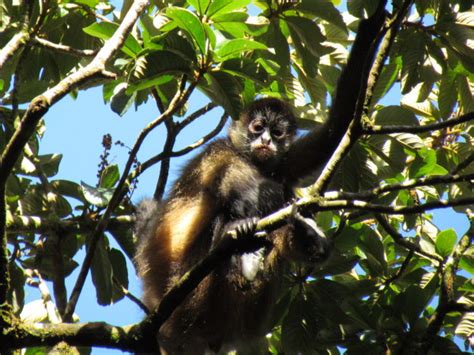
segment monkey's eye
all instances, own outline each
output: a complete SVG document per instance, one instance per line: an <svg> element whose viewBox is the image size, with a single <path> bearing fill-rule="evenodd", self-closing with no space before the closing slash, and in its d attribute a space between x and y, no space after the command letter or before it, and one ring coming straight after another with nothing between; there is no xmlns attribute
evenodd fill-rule
<svg viewBox="0 0 474 355"><path fill-rule="evenodd" d="M279 128L276 128L272 130L271 133L274 138L279 139L283 138L285 136L285 132L284 130Z"/></svg>
<svg viewBox="0 0 474 355"><path fill-rule="evenodd" d="M261 134L264 130L265 129L263 123L259 121L254 121L249 125L249 129L251 133L256 134Z"/></svg>

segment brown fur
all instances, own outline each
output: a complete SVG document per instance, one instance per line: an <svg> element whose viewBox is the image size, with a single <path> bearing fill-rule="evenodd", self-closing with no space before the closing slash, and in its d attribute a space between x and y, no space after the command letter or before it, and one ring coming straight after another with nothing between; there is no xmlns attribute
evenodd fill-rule
<svg viewBox="0 0 474 355"><path fill-rule="evenodd" d="M144 302L151 309L156 307L164 295L186 271L207 254L212 246L220 241L226 230L233 227L235 222L250 217L262 217L282 207L289 196L291 185L283 168L286 153L295 133L295 120L288 106L279 100L273 99L257 100L230 129L230 138L214 142L186 166L167 199L156 209L152 222L139 222L138 234L141 238L135 260L139 275L143 280ZM306 246L299 245L300 237L295 235L293 225L289 224L274 231L267 237L268 245L263 252L263 270L259 270L255 278L250 280L243 276L242 267L243 260L239 255L235 255L203 280L162 326L159 336L160 344L168 354L203 354L207 351L232 348L245 349L248 345L259 341L269 329L269 315L278 298L282 280L281 276L290 259L298 258ZM268 125L284 123L287 134L284 140L275 143L278 149L271 164L254 163L248 150L250 140L247 127L255 112L268 115Z"/></svg>

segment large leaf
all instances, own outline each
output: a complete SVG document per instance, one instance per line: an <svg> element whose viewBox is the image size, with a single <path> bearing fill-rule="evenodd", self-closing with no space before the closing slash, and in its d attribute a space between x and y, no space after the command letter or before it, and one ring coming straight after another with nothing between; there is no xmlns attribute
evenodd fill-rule
<svg viewBox="0 0 474 355"><path fill-rule="evenodd" d="M112 96L110 100L111 102L111 107L112 111L116 113L121 116L122 116L126 113L133 103L135 101L136 93L134 90L130 94L127 92L128 86L126 83L119 83L115 88Z"/></svg>
<svg viewBox="0 0 474 355"><path fill-rule="evenodd" d="M209 6L209 5L211 1L209 0L187 0L187 1L196 11L198 13L201 15L207 13Z"/></svg>
<svg viewBox="0 0 474 355"><path fill-rule="evenodd" d="M221 70L241 77L250 80L264 86L268 78L268 74L263 68L263 67L256 62L250 58L243 57L241 58L234 58L224 61L221 65Z"/></svg>
<svg viewBox="0 0 474 355"><path fill-rule="evenodd" d="M207 14L211 19L217 15L223 14L227 14L231 12L245 7L250 4L251 0L212 0L207 13Z"/></svg>
<svg viewBox="0 0 474 355"><path fill-rule="evenodd" d="M443 75L439 86L438 103L441 118L445 119L449 118L456 104L457 97L456 82L456 75L452 72L448 72Z"/></svg>
<svg viewBox="0 0 474 355"><path fill-rule="evenodd" d="M398 60L394 60L383 68L382 72L377 81L374 90L371 104L374 105L382 98L384 97L386 93L390 90L398 78L398 76L401 66Z"/></svg>
<svg viewBox="0 0 474 355"><path fill-rule="evenodd" d="M117 164L113 164L106 167L101 173L99 186L102 188L112 188L116 183L119 180L120 176L119 169Z"/></svg>
<svg viewBox="0 0 474 355"><path fill-rule="evenodd" d="M288 313L283 321L282 328L282 342L284 351L289 354L304 353L310 353L316 344L316 340L315 336L318 330L318 320L313 313L312 310L311 304L301 296L298 296L292 303L289 308Z"/></svg>
<svg viewBox="0 0 474 355"><path fill-rule="evenodd" d="M240 57L244 54L242 53L253 50L266 50L267 46L264 44L254 40L244 39L234 39L232 40L228 40L222 43L220 47L215 52L217 56L221 61L235 57Z"/></svg>
<svg viewBox="0 0 474 355"><path fill-rule="evenodd" d="M96 188L85 183L86 182L81 182L81 186L83 194L86 200L91 204L100 207L105 207L109 202L113 194L113 189L105 188Z"/></svg>
<svg viewBox="0 0 474 355"><path fill-rule="evenodd" d="M99 305L109 305L112 303L113 281L112 279L113 273L108 251L109 247L105 235L101 235L97 244L91 266L91 272L92 280L96 290L97 301Z"/></svg>
<svg viewBox="0 0 474 355"><path fill-rule="evenodd" d="M454 249L455 245L456 245L457 237L455 230L451 229L448 229L443 231L439 233L436 239L435 248L436 246L436 252L440 255L444 257L446 257L450 255Z"/></svg>
<svg viewBox="0 0 474 355"><path fill-rule="evenodd" d="M241 82L233 76L221 71L206 73L205 76L207 83L206 85L201 85L200 87L206 94L209 97L216 103L220 105L226 110L228 114L234 118L237 118L242 108L242 101L240 95L242 88Z"/></svg>
<svg viewBox="0 0 474 355"><path fill-rule="evenodd" d="M418 126L419 122L417 118L413 112L405 108L398 106L387 106L377 111L375 117L375 123L382 126L389 125L407 125Z"/></svg>
<svg viewBox="0 0 474 355"><path fill-rule="evenodd" d="M302 0L297 4L296 9L300 10L303 12L307 12L317 16L319 18L321 18L337 26L341 29L347 32L346 26L340 12L337 10L332 2L328 0Z"/></svg>
<svg viewBox="0 0 474 355"><path fill-rule="evenodd" d="M294 42L299 41L303 43L304 47L308 49L313 56L321 56L328 53L328 49L321 45L325 38L321 31L316 23L308 19L302 17L290 16L286 16L285 21L289 28L292 38Z"/></svg>
<svg viewBox="0 0 474 355"><path fill-rule="evenodd" d="M273 48L275 53L275 60L277 61L281 68L288 68L290 64L290 55L289 46L286 38L283 34L280 28L279 20L273 18L266 34L266 39L268 46Z"/></svg>
<svg viewBox="0 0 474 355"><path fill-rule="evenodd" d="M109 251L109 259L111 263L113 272L113 277L119 282L121 286L127 289L129 283L128 276L128 272L125 258L121 251L116 249L112 248ZM116 287L114 282L113 297L112 301L116 302L124 297L124 294L121 287Z"/></svg>
<svg viewBox="0 0 474 355"><path fill-rule="evenodd" d="M175 7L168 7L166 10L166 15L175 22L177 26L186 32L193 40L195 44L201 53L204 54L206 53L206 33L204 29L203 25L200 20L195 14L190 11L186 9Z"/></svg>
<svg viewBox="0 0 474 355"><path fill-rule="evenodd" d="M106 40L110 39L117 29L118 25L114 23L108 22L102 22L98 23L95 23L83 29L84 32L92 36L102 39ZM140 45L136 39L130 34L125 41L124 45L121 49L124 53L134 58L142 49Z"/></svg>

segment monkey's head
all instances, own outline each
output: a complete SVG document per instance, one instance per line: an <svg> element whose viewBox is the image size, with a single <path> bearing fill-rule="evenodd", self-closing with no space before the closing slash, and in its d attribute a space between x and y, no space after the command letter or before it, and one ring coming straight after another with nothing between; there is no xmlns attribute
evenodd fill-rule
<svg viewBox="0 0 474 355"><path fill-rule="evenodd" d="M248 155L255 164L265 168L272 168L278 163L283 155L289 148L295 137L296 131L296 120L289 105L284 101L274 98L265 98L254 101L242 114L239 120L233 122L229 130L229 134L232 144L242 153Z"/></svg>

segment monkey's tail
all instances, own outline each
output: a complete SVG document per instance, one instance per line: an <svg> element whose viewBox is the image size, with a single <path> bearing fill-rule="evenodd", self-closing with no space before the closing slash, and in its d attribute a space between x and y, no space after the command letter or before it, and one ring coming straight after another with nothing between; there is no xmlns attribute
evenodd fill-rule
<svg viewBox="0 0 474 355"><path fill-rule="evenodd" d="M142 242L152 234L156 225L159 207L159 203L153 199L143 199L137 206L135 216L136 214L136 218L134 231L135 237L138 243Z"/></svg>

